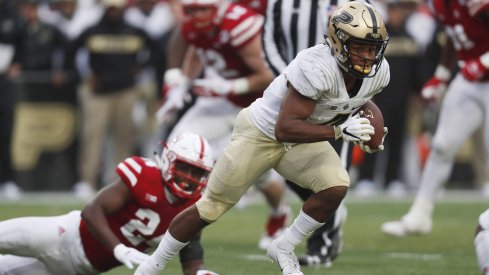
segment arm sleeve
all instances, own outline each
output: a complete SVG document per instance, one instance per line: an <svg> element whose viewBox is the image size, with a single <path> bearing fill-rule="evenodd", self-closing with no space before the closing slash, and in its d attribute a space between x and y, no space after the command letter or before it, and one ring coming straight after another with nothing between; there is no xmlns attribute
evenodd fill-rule
<svg viewBox="0 0 489 275"><path fill-rule="evenodd" d="M274 0L269 0L267 4L266 18L263 30L263 46L266 60L270 68L276 76L283 72L286 67L288 62L285 59L281 50L283 43L283 31L281 25L281 5L282 1Z"/></svg>
<svg viewBox="0 0 489 275"><path fill-rule="evenodd" d="M200 234L198 234L198 235L191 239L187 245L179 252L180 262L183 263L190 261L197 260L203 260L204 254L204 252L200 242Z"/></svg>

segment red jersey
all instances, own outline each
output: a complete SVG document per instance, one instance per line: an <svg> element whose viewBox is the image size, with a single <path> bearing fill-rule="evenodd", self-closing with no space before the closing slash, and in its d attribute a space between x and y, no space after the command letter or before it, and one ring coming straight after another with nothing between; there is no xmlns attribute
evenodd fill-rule
<svg viewBox="0 0 489 275"><path fill-rule="evenodd" d="M489 9L489 1L475 0L433 0L433 5L436 15L444 25L446 33L450 38L457 52L458 60L465 61L478 58L483 54L489 51L489 27L486 22L482 20L480 14Z"/></svg>
<svg viewBox="0 0 489 275"><path fill-rule="evenodd" d="M248 7L252 9L263 16L267 15L266 14L267 4L267 0L236 0L236 3Z"/></svg>
<svg viewBox="0 0 489 275"><path fill-rule="evenodd" d="M200 59L206 67L212 67L217 71L219 75L226 79L233 79L247 76L251 74L251 70L237 52L242 47L251 41L252 39L261 34L262 25L264 20L262 16L248 8L237 4L229 4L218 26L208 33L200 34L193 30L191 23L184 22L182 28L182 34L184 39L189 43L196 46ZM247 107L257 98L262 97L262 92L258 93L251 93L240 95L231 95L227 98L236 105L242 107Z"/></svg>
<svg viewBox="0 0 489 275"><path fill-rule="evenodd" d="M173 204L169 202L164 193L163 179L160 171L154 161L149 159L137 157L133 157L127 159L119 164L116 170L121 179L128 187L132 194L132 199L118 212L107 216L108 223L112 231L124 245L135 248L144 252L151 246L156 246L174 218L179 213L196 202L200 196L192 200L178 201ZM92 266L101 272L106 271L121 264L113 255L113 251L109 250L91 234L84 221L82 220L79 227L82 244L86 255Z"/></svg>

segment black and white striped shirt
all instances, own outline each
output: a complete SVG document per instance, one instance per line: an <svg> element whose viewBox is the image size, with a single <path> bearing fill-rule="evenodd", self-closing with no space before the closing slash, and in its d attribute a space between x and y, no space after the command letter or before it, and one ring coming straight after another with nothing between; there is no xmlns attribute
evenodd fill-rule
<svg viewBox="0 0 489 275"><path fill-rule="evenodd" d="M326 33L329 18L337 6L350 1L351 0L268 0L267 7L266 20L263 33L263 46L267 62L275 75L279 75L295 57L299 51L324 42L324 36ZM365 0L369 4L371 1Z"/></svg>

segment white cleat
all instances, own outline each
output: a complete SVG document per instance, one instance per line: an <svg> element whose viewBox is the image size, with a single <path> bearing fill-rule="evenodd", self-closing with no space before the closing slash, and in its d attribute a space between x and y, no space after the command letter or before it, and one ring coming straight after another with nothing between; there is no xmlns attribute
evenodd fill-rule
<svg viewBox="0 0 489 275"><path fill-rule="evenodd" d="M420 214L415 214L410 212L405 215L399 220L395 221L390 221L383 224L381 228L381 231L386 234L397 237L403 237L413 235L422 235L430 233L432 229L432 220L429 216Z"/></svg>
<svg viewBox="0 0 489 275"><path fill-rule="evenodd" d="M291 251L287 251L283 249L277 248L277 242L280 238L275 240L268 246L267 253L269 257L273 262L277 263L282 271L282 275L305 275L301 271L296 255Z"/></svg>

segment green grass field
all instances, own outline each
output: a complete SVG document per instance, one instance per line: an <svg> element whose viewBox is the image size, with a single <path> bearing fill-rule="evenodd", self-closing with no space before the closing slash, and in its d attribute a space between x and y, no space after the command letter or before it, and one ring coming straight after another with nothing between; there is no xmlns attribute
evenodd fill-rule
<svg viewBox="0 0 489 275"><path fill-rule="evenodd" d="M478 216L489 205L483 198L443 201L438 204L435 213L434 230L430 235L399 239L383 235L379 229L382 222L399 217L409 208L410 200L375 199L363 200L347 198L348 219L344 227L344 249L331 268L303 268L304 275L329 274L335 275L350 274L400 274L426 275L441 274L455 274L459 275L480 274L478 270L473 243L473 235ZM222 275L267 275L280 274L279 269L266 258L265 253L257 248L257 242L262 230L267 211L262 202L241 210L233 209L218 222L210 226L204 231L203 240L206 264L208 268ZM0 203L0 220L14 217L32 215L55 215L65 213L70 210L83 207L79 202L58 202L52 199L50 203L37 203L35 201L15 203ZM178 259L174 259L167 268L164 274L181 274ZM125 268L121 267L105 274L119 275L133 273ZM299 202L293 201L294 212L297 213L300 206ZM298 256L304 252L305 246L303 245L296 249Z"/></svg>

